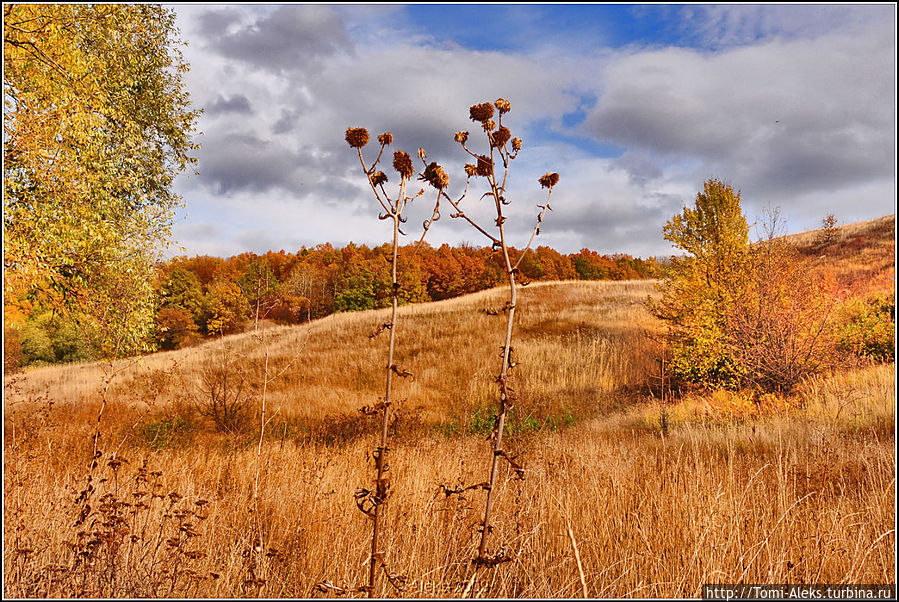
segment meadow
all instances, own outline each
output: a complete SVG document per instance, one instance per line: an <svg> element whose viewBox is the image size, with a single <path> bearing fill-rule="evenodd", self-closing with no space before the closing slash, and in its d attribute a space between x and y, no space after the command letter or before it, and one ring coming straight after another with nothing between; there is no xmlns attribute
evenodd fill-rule
<svg viewBox="0 0 899 602"><path fill-rule="evenodd" d="M790 398L757 398L741 393L688 393L673 400L659 388L660 328L643 303L656 292L652 281L534 283L520 291L512 384L519 395L507 427L506 450L524 472L503 464L489 548L505 561L484 569L468 590L476 550L491 429L502 332L504 291L497 288L450 300L401 307L396 364L412 376L396 379L389 473L391 483L382 546L389 579L380 578L378 596L439 597L697 597L704 583L895 583L895 365L870 365L810 378ZM385 349L379 329L389 309L337 314L299 326L263 328L185 349L118 363L42 367L6 379L4 413L4 595L33 597L299 597L364 595L370 548L369 519L357 509L358 491L371 486L376 419L358 411L382 395ZM247 402L226 433L215 427L207 410L222 373Z"/></svg>

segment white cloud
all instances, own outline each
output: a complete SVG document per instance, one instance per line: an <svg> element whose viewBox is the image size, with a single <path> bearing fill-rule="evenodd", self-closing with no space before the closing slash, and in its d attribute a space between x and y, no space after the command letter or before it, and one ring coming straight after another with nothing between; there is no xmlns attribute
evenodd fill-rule
<svg viewBox="0 0 899 602"><path fill-rule="evenodd" d="M394 146L414 155L419 146L448 168L454 191L462 184L461 165L468 159L451 139L456 130L478 131L468 117L468 105L502 96L513 102L507 123L525 142L525 150L513 165L508 228L516 245L526 242L543 194L535 180L549 170L562 174L552 207L537 242L570 252L582 247L644 255L671 252L661 235L661 224L693 199L707 177L722 177L743 190L747 212L770 202L781 206L792 224L815 227L825 207L842 219L867 219L891 212L895 202L895 33L891 23L872 25L870 17L850 19L857 13L710 9L695 14L696 36L717 31L731 46L718 51L675 48L599 50L590 54L535 39L531 52L476 51L434 43L429 31L412 31L399 6L301 7L178 7L179 24L191 45L184 53L193 68L186 78L194 101L210 109L201 119L200 176L177 181L191 218L175 229L188 251L224 255L329 242L378 244L387 239L355 154L342 140L347 126L366 126L374 136L389 129L395 136ZM485 242L476 231L451 218L447 207L428 238L433 243ZM572 133L623 148L621 157L600 156L573 143ZM430 197L416 201L408 225L411 241L430 211ZM489 203L472 198L465 202L483 223L491 224ZM563 127L563 116L586 109L586 120L572 128ZM395 181L388 156L385 171ZM811 13L808 23L793 17ZM365 149L369 162L376 148Z"/></svg>
<svg viewBox="0 0 899 602"><path fill-rule="evenodd" d="M653 153L673 159L699 158L707 175L724 175L739 186L750 187L762 193L789 195L838 190L875 178L890 177L894 172L895 115L894 92L895 83L894 40L890 27L877 27L862 37L834 34L809 40L777 41L715 53L681 49L668 49L627 54L608 64L603 76L601 97L582 127L598 139L611 140L636 152Z"/></svg>

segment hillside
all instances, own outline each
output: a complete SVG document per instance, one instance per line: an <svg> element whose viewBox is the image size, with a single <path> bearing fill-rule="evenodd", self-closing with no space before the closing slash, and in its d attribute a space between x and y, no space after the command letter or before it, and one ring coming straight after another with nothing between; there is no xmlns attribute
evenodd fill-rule
<svg viewBox="0 0 899 602"><path fill-rule="evenodd" d="M795 247L803 254L813 270L832 274L840 285L853 293L864 293L872 291L889 291L895 288L895 250L896 236L895 215L889 215L877 219L838 226L834 228L829 240L823 228L786 236L784 240Z"/></svg>
<svg viewBox="0 0 899 602"><path fill-rule="evenodd" d="M163 406L169 403L200 403L210 394L202 378L223 361L233 363L254 397L263 379L267 352L269 381L266 393L270 407L282 417L317 420L326 415L358 415L357 408L374 403L382 393L387 334L369 337L389 316L388 309L335 314L300 326L276 326L226 337L192 348L160 353L117 365L122 371L114 378L110 398ZM521 405L542 419L617 399L617 392L642 384L653 363L643 339L654 326L641 303L655 291L651 281L534 283L522 289L515 350L521 366L517 378L525 395ZM399 383L399 396L407 398L403 409L430 423L457 418L488 404L494 392L493 376L499 371L499 358L487 351L500 347L505 326L504 315L488 316L482 309L501 308L507 294L501 287L444 301L401 306L397 363L415 377ZM76 403L98 397L105 377L101 363L31 369L8 390L8 404L40 393L59 403Z"/></svg>
<svg viewBox="0 0 899 602"><path fill-rule="evenodd" d="M790 403L728 393L693 395L662 405L645 387L659 368L652 335L659 329L642 304L654 289L652 281L534 283L520 291L512 387L518 392L504 449L523 472L501 463L490 548L510 560L482 570L473 598L698 597L703 584L716 582L895 583L895 366L873 366L809 380ZM6 380L4 415L4 594L14 597L286 597L343 596L367 581L371 522L357 506L372 485L376 421L358 411L382 395L386 339L370 336L387 317L386 309L332 315L311 323L228 336L194 348L153 355L108 367L90 364L34 369ZM483 504L500 347L504 328L502 288L400 309L397 365L415 375L395 383L397 421L391 426L389 492L381 550L398 589L382 581L376 595L459 598L470 575ZM196 410L222 391L222 377L249 402L234 431L224 434ZM258 428L263 398L266 418L264 436ZM111 383L107 404L101 404L104 382Z"/></svg>
<svg viewBox="0 0 899 602"><path fill-rule="evenodd" d="M269 375L278 375L266 389L271 402L284 416L315 418L330 414L354 413L356 409L377 399L381 391L382 336L372 339L367 336L387 319L388 309L333 314L298 326L278 326L266 321L261 333L245 332L177 351L157 353L131 363L113 381L112 396L144 390L161 400L191 403L202 391L202 374L212 362L240 360L248 383L261 383L266 349L269 356ZM520 374L532 399L527 406L540 414L593 405L600 395L609 400L611 392L639 388L648 383L648 372L656 370L646 333L660 328L640 304L656 290L650 281L569 281L561 282L536 282L522 289L522 310L517 326L521 367ZM505 321L481 312L486 307L501 307L506 294L501 287L441 301L403 306L400 311L402 335L398 360L416 378L408 384L408 408L429 422L456 417L483 405L493 390L489 377L498 369L492 357L483 358L480 351L500 340ZM893 289L895 279L895 232L894 215L836 227L826 243L822 229L785 236L784 241L796 247L812 271L831 274L847 293L856 294ZM11 401L41 393L58 402L89 399L99 394L104 379L100 363L33 369L14 379L15 387L6 389ZM609 368L584 374L579 358L587 357ZM578 384L548 385L562 373L578 374Z"/></svg>

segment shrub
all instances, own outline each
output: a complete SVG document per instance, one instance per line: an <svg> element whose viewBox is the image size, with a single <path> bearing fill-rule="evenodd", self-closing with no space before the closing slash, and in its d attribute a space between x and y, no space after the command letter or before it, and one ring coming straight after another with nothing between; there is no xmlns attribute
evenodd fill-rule
<svg viewBox="0 0 899 602"><path fill-rule="evenodd" d="M742 368L742 382L762 391L784 393L791 391L800 381L830 364L832 359L830 329L834 303L822 284L803 269L796 251L778 239L760 243L751 251L749 273L738 300L728 315L726 339L730 354Z"/></svg>
<svg viewBox="0 0 899 602"><path fill-rule="evenodd" d="M212 420L218 431L230 433L243 432L248 427L254 388L247 370L234 359L229 357L208 360L201 369L199 390L194 399L194 406L199 414Z"/></svg>
<svg viewBox="0 0 899 602"><path fill-rule="evenodd" d="M893 294L886 292L872 294L865 298L852 298L842 305L837 329L838 347L842 352L859 357L868 358L876 362L893 362L895 354L895 298Z"/></svg>
<svg viewBox="0 0 899 602"><path fill-rule="evenodd" d="M11 374L18 371L23 365L25 360L22 350L22 342L18 330L4 326L3 350L4 356L4 374Z"/></svg>

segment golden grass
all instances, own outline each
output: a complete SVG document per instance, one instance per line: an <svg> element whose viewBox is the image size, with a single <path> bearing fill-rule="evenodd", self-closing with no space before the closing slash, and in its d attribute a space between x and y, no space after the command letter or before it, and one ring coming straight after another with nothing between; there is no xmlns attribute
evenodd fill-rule
<svg viewBox="0 0 899 602"><path fill-rule="evenodd" d="M380 338L367 337L389 318L389 308L333 315L304 325L266 328L262 333L246 332L184 350L160 353L115 365L121 372L113 383L109 399L128 405L140 405L168 371L176 374L160 394L159 405L183 399L196 390L204 362L224 351L259 369L268 350L271 374L281 374L268 388L268 406L282 415L315 418L349 412L374 402L382 392L386 353ZM516 321L515 357L522 364L516 376L522 392L550 411L610 400L612 391L641 378L652 363L640 339L655 326L641 304L655 289L649 281L535 283L521 290L521 317ZM507 294L501 287L450 300L401 307L397 365L414 373L414 378L397 383L398 394L406 400L404 406L419 413L427 422L443 420L482 405L488 405L496 387L491 378L499 371L499 351L505 326L502 313L494 317L481 312L485 308L501 308ZM98 397L107 367L95 363L32 369L7 388L7 403L12 406L42 393L58 403L77 403Z"/></svg>
<svg viewBox="0 0 899 602"><path fill-rule="evenodd" d="M895 245L896 237L895 214L879 218L836 227L834 239L828 244L820 245L821 229L785 236L784 240L798 249L807 256L807 264L811 270L830 275L846 291L852 294L866 294L873 291L893 291L895 287Z"/></svg>
<svg viewBox="0 0 899 602"><path fill-rule="evenodd" d="M576 423L563 428L522 429L510 435L508 448L527 469L523 481L504 465L489 551L504 545L512 560L481 572L471 595L495 597L580 597L585 588L592 597L695 597L704 583L895 583L895 379L892 365L815 378L787 403L747 406L740 395L688 396L664 407L639 393L656 364L649 335L657 328L640 304L654 289L648 282L590 283L533 284L523 290L515 346L519 425L572 411ZM357 487L371 487L374 438L356 410L381 395L384 345L367 337L387 315L383 310L333 316L304 326L265 330L272 375L285 370L269 387L267 403L277 411L259 456L249 437L216 435L183 405L208 357L224 346L257 370L265 348L249 333L185 351L154 355L122 372L114 386L104 418L101 448L129 461L114 470L104 462L95 473L89 518L76 528L98 402L90 380L103 378L99 366L34 369L7 386L5 413L4 594L8 596L189 597L296 597L337 595L367 582L369 526L353 500ZM469 437L471 416L492 406L504 318L478 312L485 307L502 307L503 291L493 290L449 301L402 308L398 364L416 375L398 383L401 420L391 453L391 495L386 514L385 559L391 572L406 575L406 589L398 593L381 578L380 596L460 597L472 568L484 492L476 488L449 497L441 490L484 482L485 431ZM147 428L181 416L191 424L187 439L160 446L149 440ZM351 418L363 426L331 438L315 437L315 431ZM253 529L263 524L265 548L253 549ZM253 482L260 469L259 512L253 509ZM443 436L456 423L460 436Z"/></svg>

